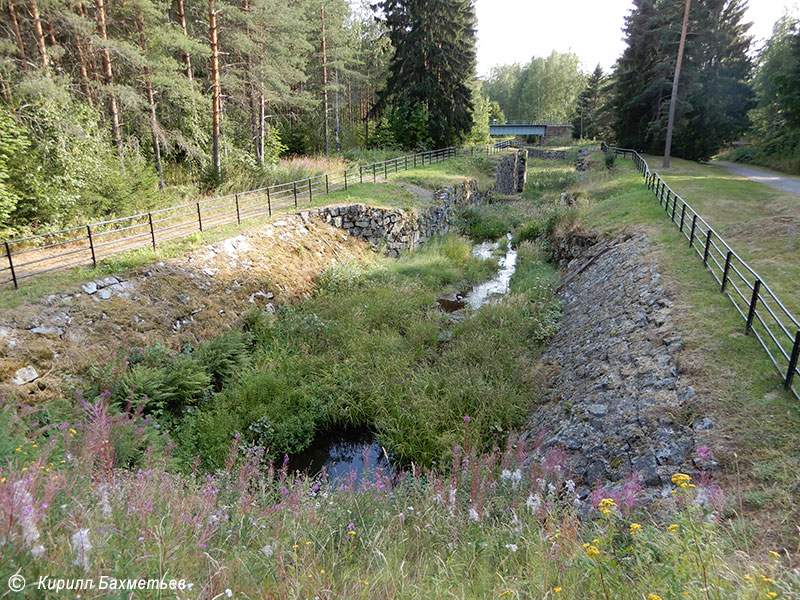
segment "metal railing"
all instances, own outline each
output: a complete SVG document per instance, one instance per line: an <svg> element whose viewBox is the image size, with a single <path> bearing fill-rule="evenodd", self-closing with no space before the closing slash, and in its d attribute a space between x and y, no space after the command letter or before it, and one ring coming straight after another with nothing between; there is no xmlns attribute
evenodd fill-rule
<svg viewBox="0 0 800 600"><path fill-rule="evenodd" d="M96 266L100 260L115 254L149 246L156 250L158 244L216 226L235 222L239 224L251 219L267 216L286 209L298 209L313 202L314 198L360 183L385 180L393 173L427 165L458 156L491 155L508 146L508 140L488 145L453 147L407 155L380 162L357 166L300 180L193 202L26 237L0 241L5 254L0 254L0 286L11 284L17 289L21 280L57 270L80 266Z"/></svg>
<svg viewBox="0 0 800 600"><path fill-rule="evenodd" d="M745 322L745 333L754 335L764 350L783 381L784 388L800 400L800 396L793 386L795 375L800 374L797 363L800 356L800 324L765 282L723 239L694 209L669 187L658 173L651 171L645 159L634 150L612 147L603 144L603 152L613 152L615 156L630 157L643 177L648 188L654 192L657 199L673 222L687 239L690 247L696 252Z"/></svg>

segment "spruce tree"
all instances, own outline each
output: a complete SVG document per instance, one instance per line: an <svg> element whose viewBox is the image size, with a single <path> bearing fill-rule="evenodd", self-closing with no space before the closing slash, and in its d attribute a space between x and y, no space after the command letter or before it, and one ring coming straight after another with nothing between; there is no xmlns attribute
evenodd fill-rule
<svg viewBox="0 0 800 600"><path fill-rule="evenodd" d="M389 64L389 75L384 89L379 93L374 112L379 113L397 104L404 103L412 109L420 104L427 111L429 135L437 148L462 142L472 128L474 107L472 98L471 83L475 77L476 59L475 15L473 0L384 0L375 7L382 9L383 19L396 53Z"/></svg>

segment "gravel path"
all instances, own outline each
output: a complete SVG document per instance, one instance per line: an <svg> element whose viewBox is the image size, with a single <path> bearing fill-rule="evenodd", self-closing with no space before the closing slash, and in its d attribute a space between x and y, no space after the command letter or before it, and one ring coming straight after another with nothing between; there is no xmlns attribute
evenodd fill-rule
<svg viewBox="0 0 800 600"><path fill-rule="evenodd" d="M716 161L709 164L723 166L734 174L779 190L795 194L800 195L800 178L796 178L789 176L784 176L753 167L731 162L721 161Z"/></svg>

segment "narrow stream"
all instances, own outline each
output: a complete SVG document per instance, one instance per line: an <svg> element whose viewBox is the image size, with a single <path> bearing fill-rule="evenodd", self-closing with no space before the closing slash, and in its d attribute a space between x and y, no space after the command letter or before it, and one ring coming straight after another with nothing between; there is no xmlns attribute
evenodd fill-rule
<svg viewBox="0 0 800 600"><path fill-rule="evenodd" d="M438 307L444 311L452 313L460 310L468 306L474 309L478 309L500 296L508 293L510 281L516 269L517 255L517 250L511 247L511 233L507 234L508 245L506 253L498 259L499 268L495 276L491 279L474 286L466 292L450 294L440 297L437 301ZM491 258L499 248L499 242L486 241L476 245L472 251L473 255L485 260Z"/></svg>

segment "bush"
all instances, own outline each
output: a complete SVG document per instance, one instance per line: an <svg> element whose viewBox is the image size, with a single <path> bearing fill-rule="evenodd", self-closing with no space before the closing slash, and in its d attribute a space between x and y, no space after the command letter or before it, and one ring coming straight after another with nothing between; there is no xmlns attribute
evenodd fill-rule
<svg viewBox="0 0 800 600"><path fill-rule="evenodd" d="M610 151L605 153L604 159L606 168L610 170L614 167L616 159L616 155Z"/></svg>
<svg viewBox="0 0 800 600"><path fill-rule="evenodd" d="M218 391L248 364L249 360L248 347L248 337L246 333L238 331L230 331L198 345L195 351L195 358L210 376L213 389Z"/></svg>
<svg viewBox="0 0 800 600"><path fill-rule="evenodd" d="M511 228L512 224L498 213L472 208L467 208L458 213L454 221L460 232L474 240L478 241L493 240L505 235Z"/></svg>
<svg viewBox="0 0 800 600"><path fill-rule="evenodd" d="M537 239L542 233L542 225L537 221L531 221L517 228L514 232L512 238L512 246L517 247L524 241L533 240Z"/></svg>

